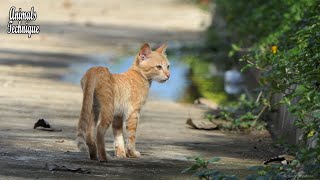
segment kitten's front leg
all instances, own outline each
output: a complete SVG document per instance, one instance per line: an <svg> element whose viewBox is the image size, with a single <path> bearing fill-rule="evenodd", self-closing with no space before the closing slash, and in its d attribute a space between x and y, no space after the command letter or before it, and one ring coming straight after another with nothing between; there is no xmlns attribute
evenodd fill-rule
<svg viewBox="0 0 320 180"><path fill-rule="evenodd" d="M125 158L126 156L124 141L123 136L123 118L121 117L115 117L112 125L113 129L114 140L115 156L121 158Z"/></svg>
<svg viewBox="0 0 320 180"><path fill-rule="evenodd" d="M126 153L128 157L132 157L136 158L140 156L140 152L135 150L136 134L137 126L139 118L139 112L133 112L130 116L128 120L127 121L126 125L127 133L127 151Z"/></svg>

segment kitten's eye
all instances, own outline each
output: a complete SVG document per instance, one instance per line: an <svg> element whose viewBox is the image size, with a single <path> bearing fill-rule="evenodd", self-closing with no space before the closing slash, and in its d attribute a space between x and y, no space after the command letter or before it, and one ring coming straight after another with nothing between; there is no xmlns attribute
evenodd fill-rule
<svg viewBox="0 0 320 180"><path fill-rule="evenodd" d="M158 69L159 70L163 69L162 68L162 66L159 65L155 67Z"/></svg>
<svg viewBox="0 0 320 180"><path fill-rule="evenodd" d="M168 69L171 67L168 65L167 68Z"/></svg>

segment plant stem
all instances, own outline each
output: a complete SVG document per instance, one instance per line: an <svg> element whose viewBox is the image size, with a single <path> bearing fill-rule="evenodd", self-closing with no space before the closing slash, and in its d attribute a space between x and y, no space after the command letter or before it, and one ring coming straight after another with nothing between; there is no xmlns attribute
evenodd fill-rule
<svg viewBox="0 0 320 180"><path fill-rule="evenodd" d="M252 124L251 129L256 125L257 121L260 117L264 111L265 111L268 106L269 105L265 105L261 110Z"/></svg>

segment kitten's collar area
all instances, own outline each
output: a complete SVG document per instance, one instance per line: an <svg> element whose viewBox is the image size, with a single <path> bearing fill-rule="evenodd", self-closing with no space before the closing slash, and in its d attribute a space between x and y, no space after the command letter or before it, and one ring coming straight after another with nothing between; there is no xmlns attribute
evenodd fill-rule
<svg viewBox="0 0 320 180"><path fill-rule="evenodd" d="M133 67L133 68L130 69L138 74L148 83L150 89L152 83L152 79L150 78L145 77L140 71Z"/></svg>
<svg viewBox="0 0 320 180"><path fill-rule="evenodd" d="M131 67L130 70L132 70L139 74L144 80L148 82L150 88L152 81L152 79L147 77L141 73L139 65L139 61L138 54L135 58L134 62Z"/></svg>

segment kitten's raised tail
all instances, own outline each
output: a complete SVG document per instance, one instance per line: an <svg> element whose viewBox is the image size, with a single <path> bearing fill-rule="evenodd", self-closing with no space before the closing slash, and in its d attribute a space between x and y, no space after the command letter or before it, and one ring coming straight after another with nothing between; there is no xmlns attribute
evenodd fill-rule
<svg viewBox="0 0 320 180"><path fill-rule="evenodd" d="M93 124L93 117L94 119L92 112L94 95L95 83L95 78L91 76L85 75L84 76L81 80L81 85L83 92L83 102L80 117L78 124L77 131L77 135L76 140L78 148L82 151L88 151L88 147L86 143L86 141L87 133L91 131L87 129L90 128Z"/></svg>

